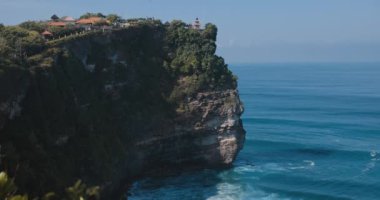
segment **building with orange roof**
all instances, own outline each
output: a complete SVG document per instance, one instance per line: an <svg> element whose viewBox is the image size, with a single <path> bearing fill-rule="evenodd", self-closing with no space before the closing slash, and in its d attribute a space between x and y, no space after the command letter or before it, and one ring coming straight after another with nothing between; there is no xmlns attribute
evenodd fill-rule
<svg viewBox="0 0 380 200"><path fill-rule="evenodd" d="M51 21L53 22L49 22L48 25L48 26L59 27L65 27L66 25L66 23L64 22L57 21Z"/></svg>
<svg viewBox="0 0 380 200"><path fill-rule="evenodd" d="M45 31L41 33L41 34L45 36L46 34L46 36L50 36L54 35L50 32L46 30Z"/></svg>
<svg viewBox="0 0 380 200"><path fill-rule="evenodd" d="M104 22L109 23L109 21L104 18L98 17L89 17L91 18L86 18L77 20L76 22L77 24L86 25L93 25L97 23Z"/></svg>
<svg viewBox="0 0 380 200"><path fill-rule="evenodd" d="M54 35L50 32L46 30L40 34L46 39L51 39L53 36Z"/></svg>
<svg viewBox="0 0 380 200"><path fill-rule="evenodd" d="M76 24L79 25L86 30L92 30L94 25L103 23L107 24L111 23L109 21L104 18L100 17L89 17L91 18L86 18L80 19L76 21Z"/></svg>

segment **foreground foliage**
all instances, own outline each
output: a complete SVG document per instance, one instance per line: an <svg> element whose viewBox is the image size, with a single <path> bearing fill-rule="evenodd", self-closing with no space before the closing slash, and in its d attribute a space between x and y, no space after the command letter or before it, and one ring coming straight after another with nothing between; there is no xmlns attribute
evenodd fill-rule
<svg viewBox="0 0 380 200"><path fill-rule="evenodd" d="M0 172L0 199L5 200L94 200L99 199L99 187L88 187L79 180L72 186L67 188L64 194L59 195L55 193L51 192L46 194L42 197L38 197L32 198L27 195L21 195L17 194L17 187L14 182L14 179L8 177L8 175L4 172Z"/></svg>

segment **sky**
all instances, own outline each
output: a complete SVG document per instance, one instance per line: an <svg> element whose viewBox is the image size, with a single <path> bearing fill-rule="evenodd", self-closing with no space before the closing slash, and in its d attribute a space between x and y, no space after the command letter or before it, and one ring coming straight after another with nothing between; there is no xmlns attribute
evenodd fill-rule
<svg viewBox="0 0 380 200"><path fill-rule="evenodd" d="M17 24L23 21L48 19L51 15L79 17L82 13L89 12L116 13L125 18L144 17L153 17L166 21L170 21L174 19L179 19L190 23L198 16L202 23L212 22L218 26L218 54L224 57L228 63L295 62L380 62L380 0L0 0L0 22L9 25Z"/></svg>

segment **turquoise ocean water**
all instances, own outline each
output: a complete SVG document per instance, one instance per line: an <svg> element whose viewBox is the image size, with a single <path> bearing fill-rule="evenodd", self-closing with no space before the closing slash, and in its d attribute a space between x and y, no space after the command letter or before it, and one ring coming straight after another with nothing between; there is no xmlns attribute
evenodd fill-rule
<svg viewBox="0 0 380 200"><path fill-rule="evenodd" d="M144 179L134 183L127 198L134 200L164 199L197 200L231 200L246 199L269 200L279 199L294 200L331 200L343 199L380 200L380 64L334 64L269 64L231 65L231 69L239 78L239 91L245 106L243 121L248 136L244 148L238 156L233 168L221 171L215 170L206 170L185 173L177 176Z"/></svg>

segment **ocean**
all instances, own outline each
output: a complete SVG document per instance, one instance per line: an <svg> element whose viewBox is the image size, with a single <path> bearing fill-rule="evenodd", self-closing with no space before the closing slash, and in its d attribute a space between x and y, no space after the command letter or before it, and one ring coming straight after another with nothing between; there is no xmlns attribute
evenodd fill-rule
<svg viewBox="0 0 380 200"><path fill-rule="evenodd" d="M278 64L249 64L231 65L230 69L239 77L239 87L240 96L245 106L245 112L242 117L247 132L245 145L231 169L225 170L206 170L184 173L177 176L144 179L134 183L128 194L128 199L135 200L166 199L195 200L250 200L338 200L342 199L373 200L380 200L380 63L326 63Z"/></svg>

